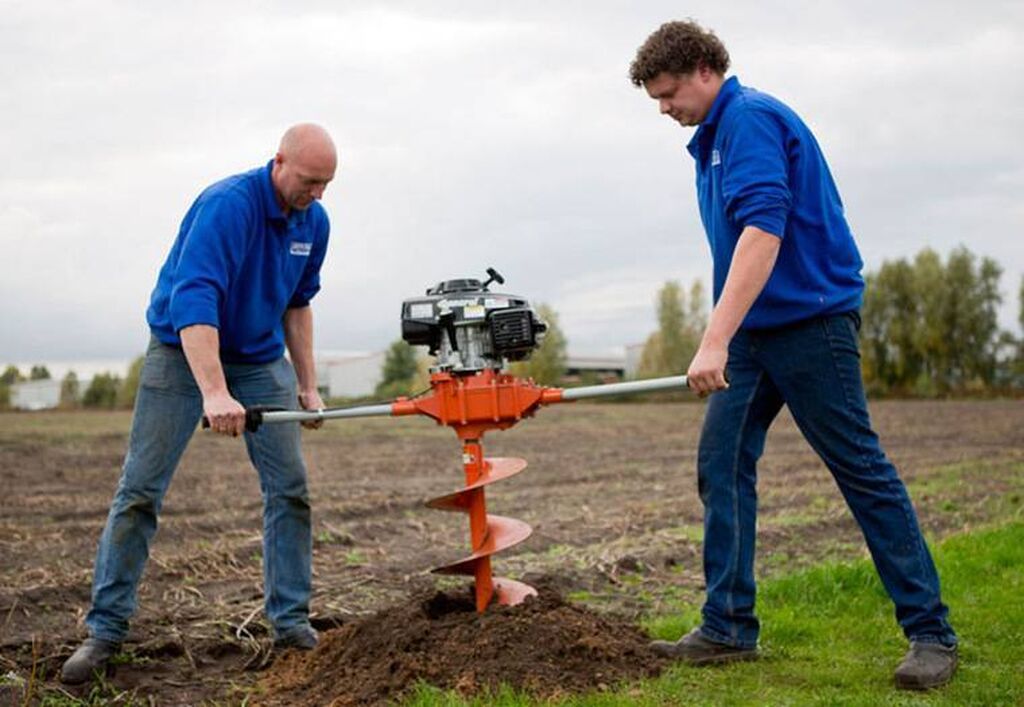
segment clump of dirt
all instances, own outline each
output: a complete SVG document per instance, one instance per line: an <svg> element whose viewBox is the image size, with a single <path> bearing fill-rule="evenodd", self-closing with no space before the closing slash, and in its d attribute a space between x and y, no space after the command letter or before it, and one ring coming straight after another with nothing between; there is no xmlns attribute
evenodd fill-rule
<svg viewBox="0 0 1024 707"><path fill-rule="evenodd" d="M406 604L395 606L321 635L320 645L311 653L288 653L278 660L261 680L262 705L348 705L380 703L397 698L420 681L469 696L495 691L502 683L542 698L610 688L622 681L657 675L667 663L647 650L647 638L633 623L567 603L554 591L541 588L539 594L514 607L493 606L481 615L475 611L471 594L426 593L414 597Z"/></svg>

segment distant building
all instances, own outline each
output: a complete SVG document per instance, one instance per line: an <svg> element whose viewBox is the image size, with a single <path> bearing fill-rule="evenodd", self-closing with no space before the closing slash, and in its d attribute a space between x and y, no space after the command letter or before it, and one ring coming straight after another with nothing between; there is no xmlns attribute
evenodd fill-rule
<svg viewBox="0 0 1024 707"><path fill-rule="evenodd" d="M602 356L580 355L569 353L566 358L566 369L564 381L568 383L579 381L589 375L601 382L613 382L622 380L626 374L626 358L619 356Z"/></svg>
<svg viewBox="0 0 1024 707"><path fill-rule="evenodd" d="M14 409L27 410L41 410L59 407L62 381L53 379L44 379L17 383L10 386L10 404Z"/></svg>
<svg viewBox="0 0 1024 707"><path fill-rule="evenodd" d="M382 377L382 371L387 351L369 353L331 352L317 352L315 359L318 386L323 396L335 398L349 398L369 396L373 394ZM566 368L563 382L570 384L586 379L601 383L616 382L635 374L635 362L631 370L629 356L583 355L570 353L566 359Z"/></svg>
<svg viewBox="0 0 1024 707"><path fill-rule="evenodd" d="M632 379L636 378L645 345L643 342L638 344L630 344L625 347L625 374L626 378Z"/></svg>
<svg viewBox="0 0 1024 707"><path fill-rule="evenodd" d="M386 351L370 353L333 353L325 352L317 354L315 363L318 387L327 397L359 397L372 395L381 378Z"/></svg>

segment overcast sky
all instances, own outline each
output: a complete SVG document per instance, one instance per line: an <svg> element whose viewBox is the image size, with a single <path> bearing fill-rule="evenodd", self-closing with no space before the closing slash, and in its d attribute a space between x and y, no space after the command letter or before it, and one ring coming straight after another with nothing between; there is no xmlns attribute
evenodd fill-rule
<svg viewBox="0 0 1024 707"><path fill-rule="evenodd" d="M555 307L574 353L602 353L643 339L655 328L654 295L667 279L709 281L710 259L696 209L692 161L683 148L692 133L658 114L656 104L626 78L636 48L663 21L690 16L716 31L731 53L734 76L789 103L813 128L828 157L868 269L931 246L944 255L961 243L1003 265L1003 325L1016 331L1017 293L1024 270L1024 2L600 2L273 2L27 2L0 0L0 362L134 357L149 338L143 315L157 274L186 211L201 188L222 177L265 163L288 124L310 120L327 126L340 148L341 166L323 201L332 219L332 242L315 305L317 349L375 350L398 338L400 301L443 279L480 275L491 265L506 275L505 290Z"/></svg>

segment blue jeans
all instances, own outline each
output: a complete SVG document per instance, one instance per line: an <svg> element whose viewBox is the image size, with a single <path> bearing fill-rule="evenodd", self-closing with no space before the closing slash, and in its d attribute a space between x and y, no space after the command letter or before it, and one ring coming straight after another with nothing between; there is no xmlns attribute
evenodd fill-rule
<svg viewBox="0 0 1024 707"><path fill-rule="evenodd" d="M737 647L755 647L760 625L755 615L756 464L764 449L767 430L785 403L803 435L828 467L861 529L882 582L895 605L897 620L910 640L955 645L957 638L947 619L948 609L941 601L938 576L905 487L871 427L862 383L858 344L859 316L854 312L807 321L773 330L740 331L730 344L727 371L730 388L710 396L698 452L698 485L704 508L704 567L707 589L701 630L708 638Z"/></svg>
<svg viewBox="0 0 1024 707"><path fill-rule="evenodd" d="M202 399L182 350L152 340L146 353L123 470L99 544L95 566L91 608L85 621L93 637L120 643L126 634L137 603L137 591L164 496L174 471L202 415ZM278 638L308 628L312 552L311 517L305 469L300 450L300 431L297 423L264 425L257 433L246 432L244 437L249 456L259 473L263 502L263 550L265 609ZM295 408L296 380L291 364L284 357L268 364L223 364L230 393L245 407L261 404Z"/></svg>

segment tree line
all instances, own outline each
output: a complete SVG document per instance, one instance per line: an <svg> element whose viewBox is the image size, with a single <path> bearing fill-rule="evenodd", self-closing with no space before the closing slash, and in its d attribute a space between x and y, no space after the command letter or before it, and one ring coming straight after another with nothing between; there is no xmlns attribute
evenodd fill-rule
<svg viewBox="0 0 1024 707"><path fill-rule="evenodd" d="M58 406L62 409L75 409L79 408L102 409L133 408L144 358L140 355L132 363L124 378L109 372L96 374L84 388L75 371L70 369L61 380ZM45 365L33 365L28 375L22 374L19 368L11 364L6 367L0 377L0 409L8 408L11 403L11 386L25 381L52 380L51 374Z"/></svg>
<svg viewBox="0 0 1024 707"><path fill-rule="evenodd" d="M1024 390L1024 337L999 328L998 309L1002 302L999 285L1003 269L991 258L976 256L961 246L944 258L928 247L911 259L885 260L877 270L866 273L860 337L862 365L867 390L874 396L930 396L994 394L1018 394ZM663 284L656 297L657 329L645 339L634 378L651 378L683 374L697 351L711 308L702 282L696 279L687 289L674 279ZM376 395L383 400L428 389L430 359L399 339L388 350ZM512 374L533 379L541 385L565 385L567 339L558 325L558 315L549 305L539 305L538 312L550 327L542 345L528 361L511 364ZM1018 290L1019 324L1024 332L1024 278Z"/></svg>
<svg viewBox="0 0 1024 707"><path fill-rule="evenodd" d="M1024 337L999 328L998 309L1002 301L999 285L1002 269L992 258L979 258L961 245L944 259L931 248L922 249L914 258L885 261L877 271L867 272L860 335L862 368L866 385L870 394L920 397L1002 393L1017 394L1024 389ZM687 295L678 282L668 281L657 294L658 329L646 340L637 373L642 379L684 373L698 346L707 321L707 305L700 282L694 282ZM1024 278L1018 290L1019 324L1024 332Z"/></svg>
<svg viewBox="0 0 1024 707"><path fill-rule="evenodd" d="M926 396L1020 390L1024 385L1024 338L999 328L998 308L1002 301L999 284L1003 269L989 257L978 258L962 245L943 259L933 250L925 248L912 259L886 260L878 270L867 275L861 334L863 371L871 393ZM1019 323L1024 330L1024 279L1019 288Z"/></svg>
<svg viewBox="0 0 1024 707"><path fill-rule="evenodd" d="M979 258L962 245L944 258L928 247L914 257L884 261L878 270L867 272L860 335L863 376L870 394L920 397L1001 393L1018 394L1024 390L1024 277L1017 292L1019 333L1001 330L998 320L1002 268L990 257ZM648 378L682 374L696 352L708 319L709 305L702 282L696 279L686 290L675 280L664 283L656 297L657 328L644 342L635 377ZM132 408L144 358L136 357L124 379L108 372L96 375L84 389L73 370L61 380L61 408ZM389 347L374 396L387 399L428 390L431 359L399 339ZM543 385L565 385L567 340L559 325L557 311L543 303L536 309L549 328L541 345L527 361L512 363L510 372ZM10 385L27 380L45 380L51 377L45 366L36 365L25 375L11 364L0 375L0 409L10 405Z"/></svg>

